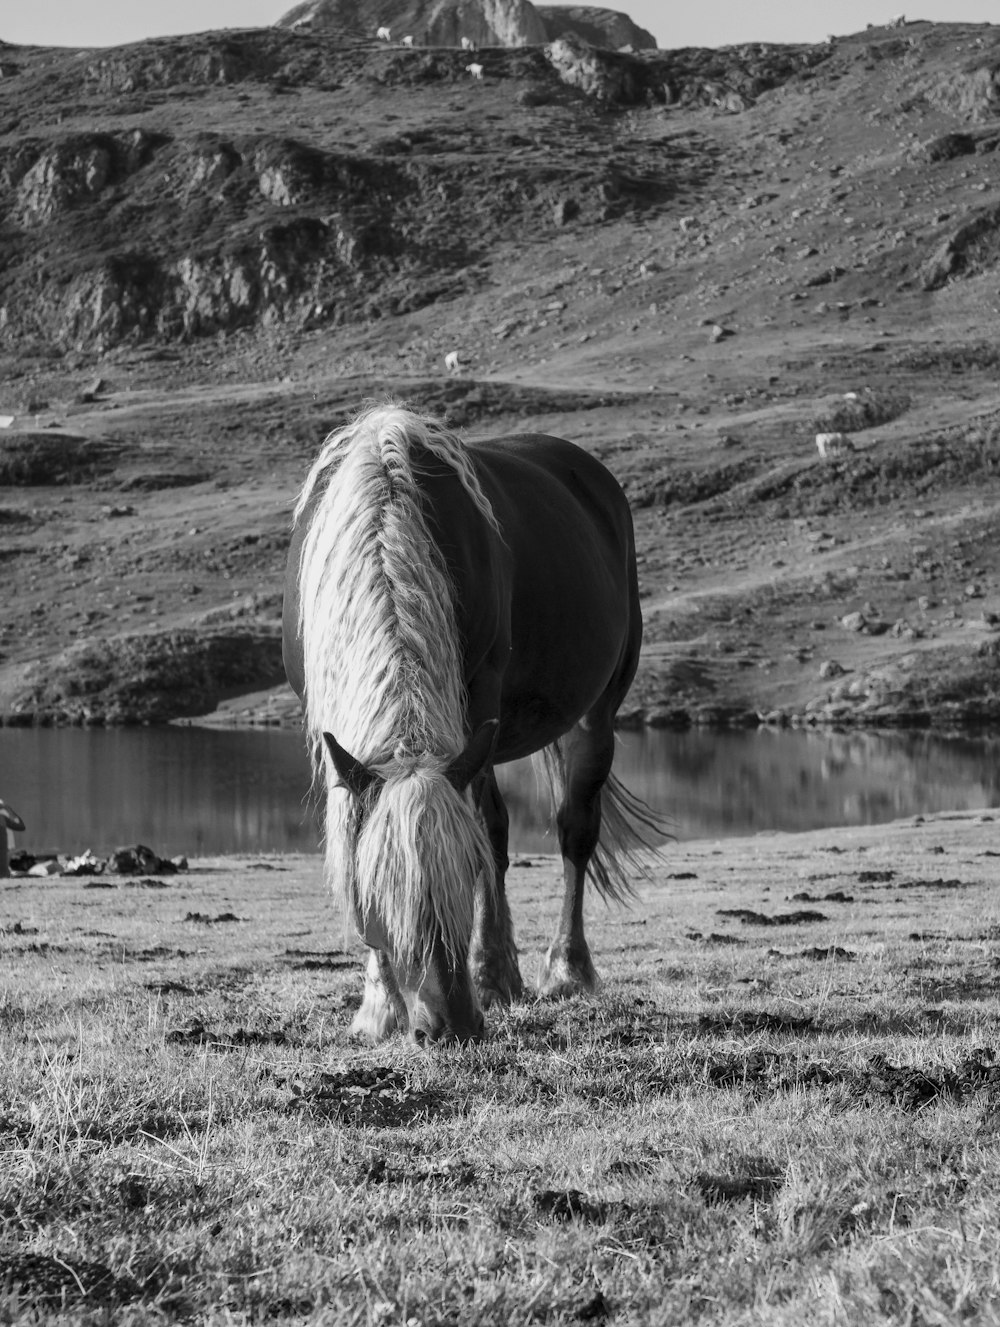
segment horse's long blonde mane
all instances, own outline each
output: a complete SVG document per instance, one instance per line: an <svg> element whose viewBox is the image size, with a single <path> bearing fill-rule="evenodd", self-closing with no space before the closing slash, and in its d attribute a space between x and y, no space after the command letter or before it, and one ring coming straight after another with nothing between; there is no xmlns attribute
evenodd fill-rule
<svg viewBox="0 0 1000 1327"><path fill-rule="evenodd" d="M363 920L371 911L383 918L399 958L411 962L423 955L433 921L452 950L467 943L472 921L472 889L460 885L493 866L488 840L467 795L457 793L443 775L448 763L466 745L466 697L452 586L443 558L428 529L411 458L411 445L419 445L452 467L483 517L496 529L496 520L461 441L432 420L393 405L371 408L327 439L308 476L295 509L296 524L309 512L299 566L299 626L303 649L306 727L316 779L326 778L326 855L328 874ZM387 780L362 828L350 794L338 785L322 733L330 732L353 756Z"/></svg>

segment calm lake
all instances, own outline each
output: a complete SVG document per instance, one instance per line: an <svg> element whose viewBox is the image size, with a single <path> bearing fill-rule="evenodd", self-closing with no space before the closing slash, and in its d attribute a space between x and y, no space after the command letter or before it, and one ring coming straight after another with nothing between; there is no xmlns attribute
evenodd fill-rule
<svg viewBox="0 0 1000 1327"><path fill-rule="evenodd" d="M0 728L0 796L22 815L28 830L16 842L30 851L108 852L115 847L143 843L162 856L317 850L318 834L308 792L309 776L301 735L284 730L222 731L181 727L114 730ZM621 733L615 767L620 777L653 807L667 814L679 839L877 823L917 813L984 808L1000 804L1000 737L947 739L920 734L833 734L801 731L665 732ZM511 814L512 851L556 852L528 762L498 771Z"/></svg>

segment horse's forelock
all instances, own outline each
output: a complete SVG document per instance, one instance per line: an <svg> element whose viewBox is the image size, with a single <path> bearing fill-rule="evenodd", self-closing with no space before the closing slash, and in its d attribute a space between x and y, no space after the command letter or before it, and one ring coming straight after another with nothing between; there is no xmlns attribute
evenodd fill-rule
<svg viewBox="0 0 1000 1327"><path fill-rule="evenodd" d="M308 524L303 534L298 580L307 730L317 783L329 787L326 846L329 877L363 919L367 911L382 916L400 956L419 959L436 934L455 955L469 944L476 876L492 877L492 855L487 836L466 798L451 787L442 772L465 741L466 695L450 578L444 558L430 534L412 459L413 447L423 448L452 466L486 519L496 523L463 444L440 425L395 405L372 408L328 438L310 472L295 512L298 520L309 506ZM334 790L322 733L330 731L351 755L387 778L374 807L361 827L344 792Z"/></svg>
<svg viewBox="0 0 1000 1327"><path fill-rule="evenodd" d="M394 959L402 963L426 963L436 935L440 937L450 957L464 959L471 935L476 884L480 877L487 889L492 883L492 852L485 829L466 794L460 793L448 782L440 762L422 762L388 778L356 840L353 880L361 918L370 912L381 919L391 943Z"/></svg>

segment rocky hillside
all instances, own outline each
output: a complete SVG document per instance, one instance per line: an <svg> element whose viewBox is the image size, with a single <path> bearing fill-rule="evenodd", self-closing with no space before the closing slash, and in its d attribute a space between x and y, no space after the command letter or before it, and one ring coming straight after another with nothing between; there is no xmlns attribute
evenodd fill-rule
<svg viewBox="0 0 1000 1327"><path fill-rule="evenodd" d="M541 43L546 40L545 25L530 0L376 0L307 0L295 7L279 20L279 26L312 32L336 40L365 40L374 37L380 29L388 29L396 43L408 36L415 46L460 47L463 37L479 46L515 47Z"/></svg>
<svg viewBox="0 0 1000 1327"><path fill-rule="evenodd" d="M11 720L117 721L199 713L281 679L277 631L282 567L293 495L321 438L366 396L391 391L473 433L540 427L581 441L614 468L634 503L642 569L647 645L629 709L635 721L979 722L1000 716L999 357L995 335L1000 234L1000 30L991 26L910 24L811 46L620 52L570 38L479 50L480 80L455 45L413 46L332 38L317 18L359 9L333 0L308 25L169 38L103 51L0 47L0 527L7 610L0 626L0 710ZM847 435L824 459L815 448L820 431Z"/></svg>
<svg viewBox="0 0 1000 1327"><path fill-rule="evenodd" d="M463 38L477 46L526 46L573 36L602 48L656 49L655 38L620 11L588 6L536 6L528 0L303 0L278 20L278 26L298 31L307 30L330 39L354 41L371 39L382 27L390 31L390 39L398 43L406 36L416 46L460 46Z"/></svg>
<svg viewBox="0 0 1000 1327"><path fill-rule="evenodd" d="M643 61L563 39L549 47L479 52L492 87L478 96L478 111L502 89L516 97L511 122L565 119L577 128L571 140L558 145L512 128L498 134L491 114L458 120L440 115L450 97L468 97L468 57L449 46L424 53L373 43L346 51L322 35L261 31L171 39L99 53L34 54L15 67L18 76L0 88L14 130L0 138L0 213L6 261L0 288L0 346L36 341L66 350L103 352L125 342L179 342L251 328L335 326L407 312L466 287L468 267L498 244L548 223L556 206L591 222L654 203L670 190L658 144L617 146L617 123L603 119L600 106L739 104L786 81L818 58L806 48L714 58L704 52ZM359 141L351 141L329 114L331 105L360 112ZM288 103L319 98L322 120L306 132ZM377 108L383 98L414 109L415 119ZM266 113L242 114L254 102L266 104Z"/></svg>
<svg viewBox="0 0 1000 1327"><path fill-rule="evenodd" d="M634 51L657 49L657 42L653 34L637 25L627 14L610 9L587 6L553 5L538 5L537 10L542 19L547 41L554 41L564 37L575 37L597 47L614 49L629 48Z"/></svg>

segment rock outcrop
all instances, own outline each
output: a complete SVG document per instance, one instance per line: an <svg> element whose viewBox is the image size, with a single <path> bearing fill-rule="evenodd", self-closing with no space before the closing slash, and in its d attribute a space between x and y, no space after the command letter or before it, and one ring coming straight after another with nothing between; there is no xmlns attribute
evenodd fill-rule
<svg viewBox="0 0 1000 1327"><path fill-rule="evenodd" d="M513 47L543 43L547 40L545 24L530 0L378 0L377 4L372 0L307 0L295 7L278 20L278 25L343 39L374 39L378 28L387 27L397 41L409 34L416 46L460 46L463 37L480 46L498 46Z"/></svg>
<svg viewBox="0 0 1000 1327"><path fill-rule="evenodd" d="M627 47L634 51L657 49L657 42L653 34L637 25L627 14L606 8L586 6L558 6L544 5L537 8L544 24L548 40L553 41L569 36L577 37L595 46L617 49Z"/></svg>
<svg viewBox="0 0 1000 1327"><path fill-rule="evenodd" d="M966 219L945 238L924 264L919 275L923 290L936 291L956 276L973 276L988 270L994 270L1000 262L1000 207L992 206L983 209Z"/></svg>
<svg viewBox="0 0 1000 1327"><path fill-rule="evenodd" d="M994 48L989 52L978 55L968 62L963 69L933 76L917 83L917 90L937 107L966 121L977 122L989 121L1000 115L1000 62Z"/></svg>
<svg viewBox="0 0 1000 1327"><path fill-rule="evenodd" d="M551 42L545 50L549 60L563 82L584 92L587 96L610 105L636 105L647 101L665 103L670 100L669 85L662 72L653 64L647 65L627 54L597 47L573 34Z"/></svg>
<svg viewBox="0 0 1000 1327"><path fill-rule="evenodd" d="M240 631L193 629L125 635L75 644L28 672L23 689L13 696L0 696L0 712L10 724L26 721L79 724L151 723L208 712L226 693L275 685L283 678L280 635L276 624Z"/></svg>

